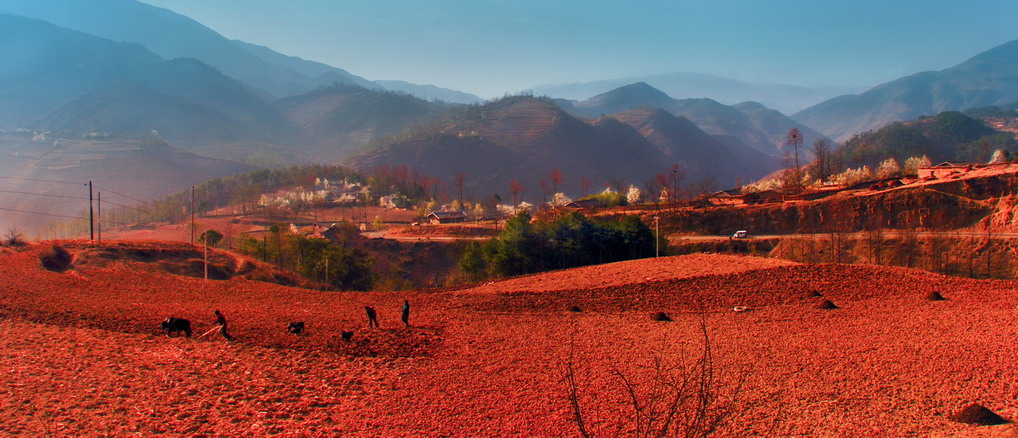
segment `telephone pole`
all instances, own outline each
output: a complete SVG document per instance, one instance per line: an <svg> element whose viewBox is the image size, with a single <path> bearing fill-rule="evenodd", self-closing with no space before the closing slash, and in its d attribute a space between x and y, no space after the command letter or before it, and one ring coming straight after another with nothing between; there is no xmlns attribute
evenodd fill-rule
<svg viewBox="0 0 1018 438"><path fill-rule="evenodd" d="M190 243L194 246L195 240L195 189L192 185L191 202L191 218L190 239Z"/></svg>
<svg viewBox="0 0 1018 438"><path fill-rule="evenodd" d="M102 233L101 210L101 192L97 192L97 214L98 242L101 246L102 242Z"/></svg>
<svg viewBox="0 0 1018 438"><path fill-rule="evenodd" d="M89 210L90 218L89 216L90 226L90 240L95 241L94 219L93 204L93 188L92 181L89 181Z"/></svg>

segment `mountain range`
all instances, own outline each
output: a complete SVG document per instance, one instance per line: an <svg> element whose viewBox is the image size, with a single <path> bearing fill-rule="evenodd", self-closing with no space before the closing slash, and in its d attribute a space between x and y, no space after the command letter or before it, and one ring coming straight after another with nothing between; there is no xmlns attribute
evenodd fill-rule
<svg viewBox="0 0 1018 438"><path fill-rule="evenodd" d="M746 101L756 101L783 112L792 113L830 98L858 90L846 88L830 87L811 87L743 81L708 74L679 72L673 73L640 77L609 79L589 82L534 86L529 90L535 94L570 100L584 100L592 97L629 84L641 82L646 83L677 99L705 97L730 104Z"/></svg>
<svg viewBox="0 0 1018 438"><path fill-rule="evenodd" d="M708 98L676 99L644 82L626 85L583 101L555 100L559 105L574 113L589 117L616 113L642 107L660 108L673 114L685 117L706 132L717 136L727 144L737 148L744 144L768 155L779 157L785 153L784 144L790 128L798 128L805 138L803 144L807 146L825 136L810 128L758 103L744 102L730 107Z"/></svg>
<svg viewBox="0 0 1018 438"><path fill-rule="evenodd" d="M876 129L896 121L911 120L924 115L930 116L946 111L1010 104L1018 100L1018 39L1001 45L979 54L956 66L944 70L918 73L883 84L857 95L845 95L831 99L796 113L792 117L802 123L810 126L839 141L844 141L859 133Z"/></svg>
<svg viewBox="0 0 1018 438"><path fill-rule="evenodd" d="M631 183L641 188L658 173L668 173L673 164L679 164L689 182L708 179L725 186L761 177L777 168L777 160L746 146L733 146L701 130L688 120L655 108L637 109L591 120L582 120L562 109L554 101L526 96L514 96L480 106L465 107L447 119L428 128L409 133L365 151L344 162L354 168L369 169L384 166L405 166L449 182L459 173L466 174L465 191L475 196L497 195L508 200L509 185L513 179L525 187L525 199L542 201L553 189L573 195L583 195L610 186L618 190ZM564 176L562 184L553 187L550 175L557 168Z"/></svg>

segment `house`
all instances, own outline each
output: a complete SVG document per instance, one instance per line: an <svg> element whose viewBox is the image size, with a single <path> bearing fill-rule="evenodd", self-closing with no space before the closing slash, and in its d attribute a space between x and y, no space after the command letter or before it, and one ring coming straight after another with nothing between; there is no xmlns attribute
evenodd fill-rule
<svg viewBox="0 0 1018 438"><path fill-rule="evenodd" d="M917 170L919 179L941 179L949 177L953 175L965 173L972 170L974 167L972 164L964 163L943 162L935 166L929 167L921 167Z"/></svg>
<svg viewBox="0 0 1018 438"><path fill-rule="evenodd" d="M570 208L582 209L587 208L595 208L600 206L600 200L593 198L589 199L583 199L572 201L566 204L565 207Z"/></svg>
<svg viewBox="0 0 1018 438"><path fill-rule="evenodd" d="M441 211L439 212L432 212L427 217L431 224L456 223L465 222L467 219L467 214L462 211Z"/></svg>
<svg viewBox="0 0 1018 438"><path fill-rule="evenodd" d="M724 190L712 193L707 195L707 199L711 205L722 206L729 205L742 205L747 203L746 198L741 194L741 190L737 189L732 189L728 190Z"/></svg>

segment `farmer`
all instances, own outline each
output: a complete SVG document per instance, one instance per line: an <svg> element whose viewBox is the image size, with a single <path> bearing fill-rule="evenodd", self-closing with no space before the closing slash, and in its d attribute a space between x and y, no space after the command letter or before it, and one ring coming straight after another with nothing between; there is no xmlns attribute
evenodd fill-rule
<svg viewBox="0 0 1018 438"><path fill-rule="evenodd" d="M406 327L409 327L409 323L408 323L410 311L410 306L408 300L404 300L404 302L402 308L402 313L401 317L402 321Z"/></svg>
<svg viewBox="0 0 1018 438"><path fill-rule="evenodd" d="M369 328L373 326L378 328L379 326L377 319L377 313L375 309L371 306L364 306L369 322Z"/></svg>
<svg viewBox="0 0 1018 438"><path fill-rule="evenodd" d="M215 310L214 313L216 317L215 325L218 325L219 330L223 337L227 340L233 340L233 337L228 333L227 328L227 322L224 316L219 310Z"/></svg>

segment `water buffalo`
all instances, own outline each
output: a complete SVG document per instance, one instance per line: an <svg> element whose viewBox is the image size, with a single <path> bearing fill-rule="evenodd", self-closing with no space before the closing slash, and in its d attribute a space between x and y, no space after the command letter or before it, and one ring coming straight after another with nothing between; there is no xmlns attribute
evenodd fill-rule
<svg viewBox="0 0 1018 438"><path fill-rule="evenodd" d="M162 329L167 329L167 335L169 336L173 333L183 331L188 339L191 335L191 325L190 320L179 318L170 317L161 323Z"/></svg>

